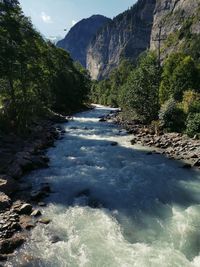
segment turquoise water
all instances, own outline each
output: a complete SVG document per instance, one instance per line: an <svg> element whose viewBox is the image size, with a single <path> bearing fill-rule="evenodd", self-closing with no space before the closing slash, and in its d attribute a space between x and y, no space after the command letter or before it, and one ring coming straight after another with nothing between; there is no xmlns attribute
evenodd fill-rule
<svg viewBox="0 0 200 267"><path fill-rule="evenodd" d="M5 266L66 267L130 267L200 267L200 172L182 169L180 162L171 161L160 155L147 155L144 147L130 145L130 141L133 137L113 124L99 122L99 116L109 113L113 109L97 106L95 109L78 114L72 121L63 125L66 131L64 138L56 142L56 147L49 149L48 154L51 160L49 169L39 170L30 174L26 179L36 185L44 181L49 183L54 192L46 199L47 207L42 210L44 217L50 218L52 222L48 225L39 225L33 230L29 241L16 253L16 257ZM58 242L52 244L52 238L56 237ZM113 141L118 142L117 146L111 146Z"/></svg>

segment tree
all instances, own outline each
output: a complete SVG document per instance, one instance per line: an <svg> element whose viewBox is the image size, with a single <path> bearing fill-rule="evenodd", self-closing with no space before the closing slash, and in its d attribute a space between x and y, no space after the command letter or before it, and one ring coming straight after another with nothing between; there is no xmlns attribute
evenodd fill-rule
<svg viewBox="0 0 200 267"><path fill-rule="evenodd" d="M184 91L189 90L187 89L192 89L198 92L199 90L200 73L198 68L195 62L191 56L188 56L181 53L174 53L176 54L171 54L167 60L165 62L163 67L162 80L159 91L160 101L161 104L168 100L172 97L177 101L181 101L183 97Z"/></svg>
<svg viewBox="0 0 200 267"><path fill-rule="evenodd" d="M127 82L124 86L123 90L124 98L123 102L126 103L126 107L131 110L135 113L136 118L140 119L142 122L149 123L153 120L157 118L158 114L159 106L158 92L160 79L160 70L157 65L157 60L156 56L152 53L147 52L140 59L137 68L134 69L129 76Z"/></svg>
<svg viewBox="0 0 200 267"><path fill-rule="evenodd" d="M34 28L31 22L23 13L17 0L5 0L0 2L0 43L1 47L0 52L0 74L1 86L0 90L1 112L8 121L12 121L14 126L20 130L27 129L34 119L45 114L47 109L53 109L64 113L71 112L80 108L87 99L90 83L88 73L84 70L75 66L69 54L63 50L58 48L50 42L46 42Z"/></svg>

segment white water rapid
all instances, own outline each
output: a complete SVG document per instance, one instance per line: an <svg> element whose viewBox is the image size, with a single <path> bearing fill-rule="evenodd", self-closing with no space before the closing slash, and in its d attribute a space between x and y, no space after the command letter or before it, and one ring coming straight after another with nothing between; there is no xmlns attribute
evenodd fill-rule
<svg viewBox="0 0 200 267"><path fill-rule="evenodd" d="M47 151L50 158L50 168L34 171L25 178L34 185L43 182L48 182L54 192L46 199L47 207L42 208L43 217L51 219L51 223L47 225L38 224L33 230L29 241L18 251L12 261L6 263L6 267L16 266L37 267L200 267L200 172L193 170L186 170L181 168L181 163L170 160L161 155L147 155L147 148L130 145L131 136L120 130L116 125L106 122L99 122L99 116L109 113L111 109L98 106L93 110L77 114L73 121L63 125L66 131L63 139L56 142L56 146ZM115 146L111 142L116 142L119 144Z"/></svg>

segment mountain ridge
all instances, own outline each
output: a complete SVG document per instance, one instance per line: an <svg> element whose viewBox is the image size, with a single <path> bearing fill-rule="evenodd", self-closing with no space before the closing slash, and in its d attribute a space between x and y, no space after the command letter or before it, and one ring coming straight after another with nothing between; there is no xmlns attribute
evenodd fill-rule
<svg viewBox="0 0 200 267"><path fill-rule="evenodd" d="M110 19L104 16L97 14L96 15L92 15L91 17L83 19L74 25L67 34L64 39L59 41L57 44L57 46L66 50L70 53L72 57L75 61L79 61L85 68L86 66L86 60L87 48L92 38L97 31L106 23L110 20Z"/></svg>

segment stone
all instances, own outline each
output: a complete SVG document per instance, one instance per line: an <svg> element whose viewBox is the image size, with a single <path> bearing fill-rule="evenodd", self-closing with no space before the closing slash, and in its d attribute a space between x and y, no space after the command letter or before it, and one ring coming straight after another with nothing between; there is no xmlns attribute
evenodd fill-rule
<svg viewBox="0 0 200 267"><path fill-rule="evenodd" d="M5 193L1 192L0 192L0 210L3 210L9 208L11 205L11 200Z"/></svg>
<svg viewBox="0 0 200 267"><path fill-rule="evenodd" d="M38 217L42 215L41 211L36 209L37 210L34 210L31 214L31 216L36 217Z"/></svg>
<svg viewBox="0 0 200 267"><path fill-rule="evenodd" d="M35 227L35 223L33 222L31 217L26 215L22 216L20 218L20 226L24 229L29 230Z"/></svg>
<svg viewBox="0 0 200 267"><path fill-rule="evenodd" d="M0 254L0 261L6 261L8 257L6 255ZM4 265L0 265L0 267L2 266Z"/></svg>
<svg viewBox="0 0 200 267"><path fill-rule="evenodd" d="M17 231L21 230L21 227L19 223L17 222L13 222L10 227L10 229Z"/></svg>
<svg viewBox="0 0 200 267"><path fill-rule="evenodd" d="M198 161L197 159L193 165L195 167L200 167L200 159L198 159Z"/></svg>
<svg viewBox="0 0 200 267"><path fill-rule="evenodd" d="M24 215L30 215L32 211L32 206L33 205L29 204L26 203L22 205L19 209L19 214Z"/></svg>
<svg viewBox="0 0 200 267"><path fill-rule="evenodd" d="M61 241L61 238L58 236L54 235L50 237L50 240L52 244L53 244L57 243Z"/></svg>
<svg viewBox="0 0 200 267"><path fill-rule="evenodd" d="M21 234L17 234L12 237L11 238L0 241L0 253L3 254L8 254L13 253L15 249L21 246L25 241L25 236Z"/></svg>
<svg viewBox="0 0 200 267"><path fill-rule="evenodd" d="M136 139L133 139L129 142L131 142L131 145L135 145L137 143Z"/></svg>
<svg viewBox="0 0 200 267"><path fill-rule="evenodd" d="M112 141L111 146L117 146L119 144L117 142L113 142Z"/></svg>
<svg viewBox="0 0 200 267"><path fill-rule="evenodd" d="M185 163L182 167L182 168L187 169L191 169L192 168L191 164L187 163Z"/></svg>
<svg viewBox="0 0 200 267"><path fill-rule="evenodd" d="M46 203L42 202L38 202L38 206L42 207L46 207L48 205Z"/></svg>
<svg viewBox="0 0 200 267"><path fill-rule="evenodd" d="M0 191L6 193L4 194L10 195L16 191L18 187L18 185L16 181L11 177L6 175L0 175Z"/></svg>
<svg viewBox="0 0 200 267"><path fill-rule="evenodd" d="M38 220L39 223L47 225L48 224L52 221L51 220L47 218L43 218Z"/></svg>
<svg viewBox="0 0 200 267"><path fill-rule="evenodd" d="M106 122L106 119L105 118L101 118L100 120L99 118L99 122Z"/></svg>

